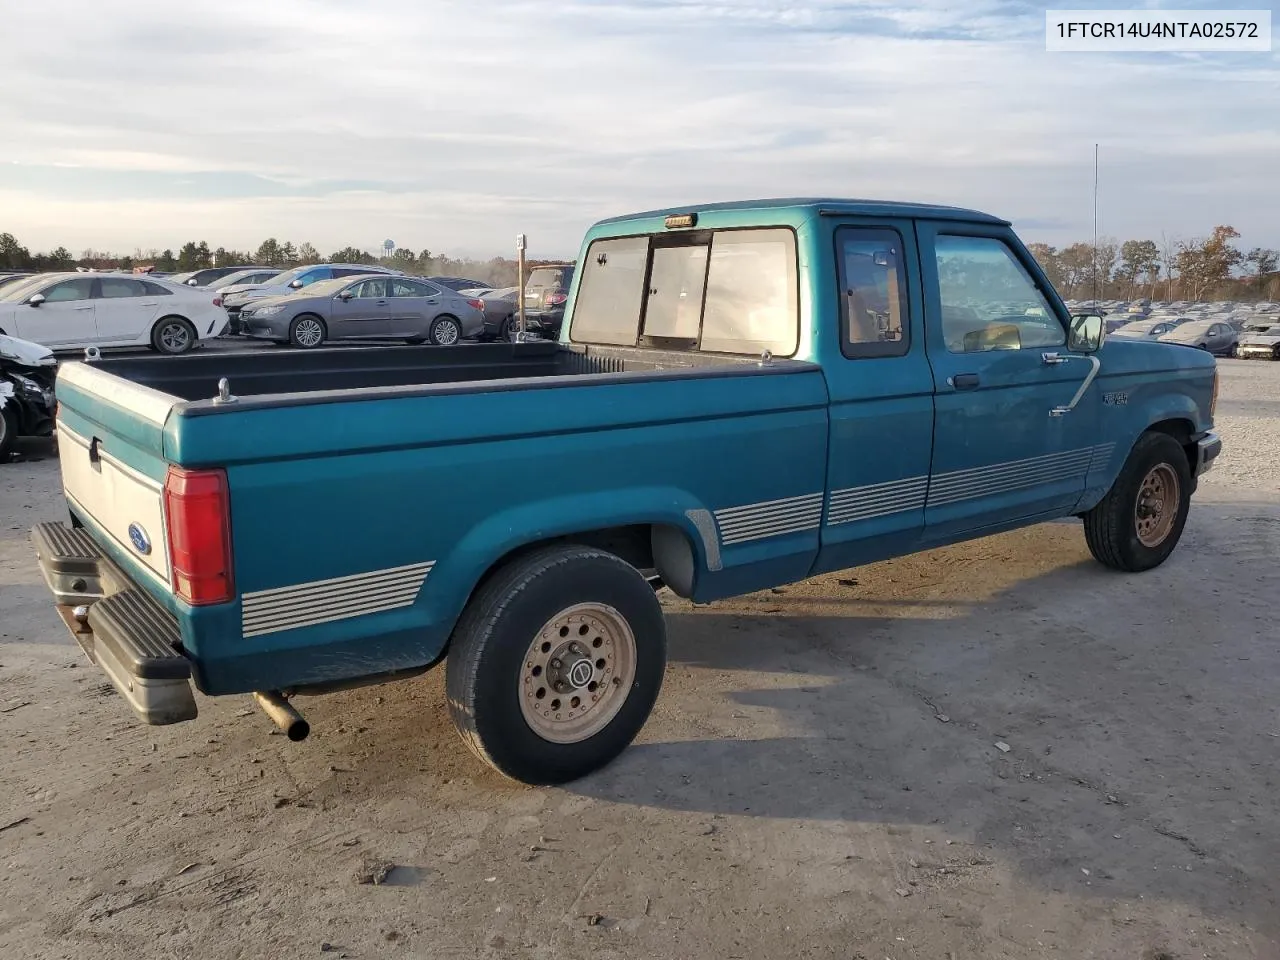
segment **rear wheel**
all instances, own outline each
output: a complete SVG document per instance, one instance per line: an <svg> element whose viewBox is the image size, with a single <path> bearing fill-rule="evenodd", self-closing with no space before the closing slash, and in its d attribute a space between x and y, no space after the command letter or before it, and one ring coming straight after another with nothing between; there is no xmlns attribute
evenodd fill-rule
<svg viewBox="0 0 1280 960"><path fill-rule="evenodd" d="M158 321L153 328L151 342L153 349L162 354L173 355L183 354L193 348L198 338L194 326L183 317L169 316Z"/></svg>
<svg viewBox="0 0 1280 960"><path fill-rule="evenodd" d="M428 338L435 345L449 346L457 344L461 338L461 324L457 319L449 315L443 315L434 319L429 327Z"/></svg>
<svg viewBox="0 0 1280 960"><path fill-rule="evenodd" d="M1113 569L1129 572L1140 572L1159 566L1172 553L1182 534L1190 504L1192 478L1186 453L1178 442L1166 434L1151 432L1141 436L1108 494L1084 516L1086 540L1092 555L1101 563Z"/></svg>
<svg viewBox="0 0 1280 960"><path fill-rule="evenodd" d="M556 784L574 780L605 766L629 745L647 719L661 687L666 657L665 626L659 602L641 573L613 554L586 547L557 545L519 558L494 575L470 601L453 635L446 668L450 714L464 741L479 758L510 778L531 784Z"/></svg>
<svg viewBox="0 0 1280 960"><path fill-rule="evenodd" d="M289 329L289 341L291 345L306 349L314 348L322 345L327 335L327 331L324 321L318 317L310 314L304 314L294 319L291 323Z"/></svg>

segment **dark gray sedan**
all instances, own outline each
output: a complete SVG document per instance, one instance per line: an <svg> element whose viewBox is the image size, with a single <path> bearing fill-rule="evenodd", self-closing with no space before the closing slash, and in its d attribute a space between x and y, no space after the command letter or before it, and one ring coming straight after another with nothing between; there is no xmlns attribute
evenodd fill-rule
<svg viewBox="0 0 1280 960"><path fill-rule="evenodd" d="M417 278L379 275L319 281L293 294L254 301L244 307L239 317L244 335L313 349L328 340L353 339L400 339L412 344L427 342L438 345L451 345L482 334L484 319L481 302Z"/></svg>

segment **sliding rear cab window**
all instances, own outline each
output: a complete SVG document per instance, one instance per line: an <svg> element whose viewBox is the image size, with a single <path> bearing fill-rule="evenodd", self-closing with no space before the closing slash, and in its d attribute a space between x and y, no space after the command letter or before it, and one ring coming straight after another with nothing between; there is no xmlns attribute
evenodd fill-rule
<svg viewBox="0 0 1280 960"><path fill-rule="evenodd" d="M692 233L679 237L668 234L600 240L591 243L586 256L569 334L573 342L633 346L641 342L675 348L757 356L767 350L778 356L791 356L799 346L798 279L795 236L785 227Z"/></svg>

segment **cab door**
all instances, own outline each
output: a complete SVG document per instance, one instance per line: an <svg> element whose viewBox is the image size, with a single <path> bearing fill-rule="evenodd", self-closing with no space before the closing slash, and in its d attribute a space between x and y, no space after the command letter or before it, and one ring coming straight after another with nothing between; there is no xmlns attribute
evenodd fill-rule
<svg viewBox="0 0 1280 960"><path fill-rule="evenodd" d="M18 337L52 348L73 348L96 343L98 339L93 292L95 277L85 276L62 280L31 294L40 298L38 305L32 305L30 296L15 312L15 324Z"/></svg>
<svg viewBox="0 0 1280 960"><path fill-rule="evenodd" d="M1068 315L1027 252L1004 226L921 220L918 225L927 319L926 336L936 395L935 439L926 513L926 539L945 540L991 528L1068 513L1082 497L1090 467L1112 450L1098 443L1099 392L1094 380L1100 363L1096 356L1073 356L1066 351Z"/></svg>
<svg viewBox="0 0 1280 960"><path fill-rule="evenodd" d="M837 222L833 229L834 268L813 273L834 279L816 329L829 395L828 500L816 572L842 569L910 551L922 538L933 441L934 387L926 351L919 263L911 221L850 219Z"/></svg>

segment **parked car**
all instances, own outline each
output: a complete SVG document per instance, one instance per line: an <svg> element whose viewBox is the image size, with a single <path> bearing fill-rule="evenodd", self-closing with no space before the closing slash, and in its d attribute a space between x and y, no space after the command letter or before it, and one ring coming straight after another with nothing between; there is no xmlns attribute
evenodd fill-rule
<svg viewBox="0 0 1280 960"><path fill-rule="evenodd" d="M481 301L484 318L484 326L481 338L487 340L499 340L510 341L514 332L520 287L501 288L474 292L475 296Z"/></svg>
<svg viewBox="0 0 1280 960"><path fill-rule="evenodd" d="M205 291L152 278L119 274L52 273L0 291L0 332L58 350L82 349L89 346L104 347L146 346L165 354L183 354L202 341L219 335L227 324L220 298Z"/></svg>
<svg viewBox="0 0 1280 960"><path fill-rule="evenodd" d="M587 233L563 341L474 346L464 351L234 352L184 358L63 363L58 382L62 479L75 526L39 525L32 531L40 566L74 637L143 720L161 725L196 717L191 680L207 696L249 693L293 740L307 736L307 724L287 697L400 678L444 664L449 713L475 755L509 777L531 783L563 783L597 770L630 744L659 697L667 642L655 584L700 604L1058 517L1082 516L1087 547L1104 566L1133 573L1159 567L1178 545L1198 478L1222 451L1213 427L1218 365L1202 351L1106 338L1095 320L1074 321L1005 219L937 205L815 199L722 204L601 221ZM1065 606L1087 609L1091 585L1058 585ZM1043 316L1006 315L997 301L1039 301ZM955 338L962 349L949 349L943 311L957 305Z"/></svg>
<svg viewBox="0 0 1280 960"><path fill-rule="evenodd" d="M1163 342L1183 344L1205 350L1216 356L1232 356L1238 337L1236 330L1227 322L1215 320L1196 320L1183 323L1158 338Z"/></svg>
<svg viewBox="0 0 1280 960"><path fill-rule="evenodd" d="M398 276L377 275L321 281L291 295L254 301L242 309L240 319L244 335L313 349L327 341L347 339L400 339L412 344L456 345L461 339L477 337L484 328L480 302L420 279Z"/></svg>
<svg viewBox="0 0 1280 960"><path fill-rule="evenodd" d="M15 272L13 273L6 273L0 274L0 290L13 284L30 278L33 274L29 272Z"/></svg>
<svg viewBox="0 0 1280 960"><path fill-rule="evenodd" d="M183 283L195 287L216 287L221 285L217 282L248 270L252 270L260 275L264 274L269 277L281 273L280 269L247 265L205 268L190 272L175 275L169 278L171 282Z"/></svg>
<svg viewBox="0 0 1280 960"><path fill-rule="evenodd" d="M525 282L524 299L526 329L546 339L558 339L569 291L572 285L574 273L574 263L554 265L540 265L532 268Z"/></svg>
<svg viewBox="0 0 1280 960"><path fill-rule="evenodd" d="M1280 325L1273 325L1263 330L1248 332L1241 336L1235 348L1235 356L1244 359L1257 359L1280 360Z"/></svg>
<svg viewBox="0 0 1280 960"><path fill-rule="evenodd" d="M267 268L255 267L253 268L245 268L209 283L209 288L220 292L232 286L245 286L263 284L269 284L272 279L284 272L275 268Z"/></svg>
<svg viewBox="0 0 1280 960"><path fill-rule="evenodd" d="M490 285L484 282L466 278L446 276L432 276L425 279L439 286L458 292L483 289L488 289Z"/></svg>
<svg viewBox="0 0 1280 960"><path fill-rule="evenodd" d="M369 274L404 275L399 271L390 270L382 267L356 264L322 264L301 266L279 273L262 283L242 283L222 288L220 292L230 323L230 333L240 333L239 315L245 304L270 297L285 296L321 281L338 278L347 278Z"/></svg>
<svg viewBox="0 0 1280 960"><path fill-rule="evenodd" d="M4 461L19 436L49 436L52 432L55 413L54 388L57 362L52 352L45 346L0 334L0 464Z"/></svg>
<svg viewBox="0 0 1280 960"><path fill-rule="evenodd" d="M1171 319L1169 320L1143 320L1130 323L1120 327L1110 335L1114 337L1144 340L1157 340L1174 330L1180 325L1177 320Z"/></svg>

